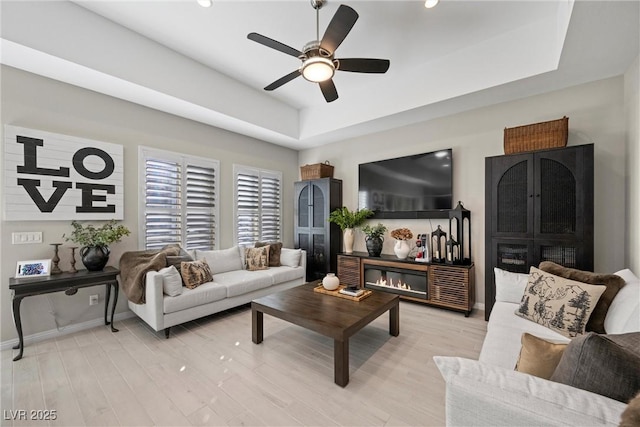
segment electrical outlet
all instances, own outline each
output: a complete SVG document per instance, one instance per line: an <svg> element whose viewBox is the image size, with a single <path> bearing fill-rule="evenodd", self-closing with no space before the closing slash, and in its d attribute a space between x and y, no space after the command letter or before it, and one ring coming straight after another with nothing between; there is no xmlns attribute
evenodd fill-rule
<svg viewBox="0 0 640 427"><path fill-rule="evenodd" d="M90 295L89 301L89 305L91 306L93 305L97 305L99 301L99 297L96 293L95 295Z"/></svg>
<svg viewBox="0 0 640 427"><path fill-rule="evenodd" d="M42 243L42 232L13 232L12 235L12 244L31 244Z"/></svg>

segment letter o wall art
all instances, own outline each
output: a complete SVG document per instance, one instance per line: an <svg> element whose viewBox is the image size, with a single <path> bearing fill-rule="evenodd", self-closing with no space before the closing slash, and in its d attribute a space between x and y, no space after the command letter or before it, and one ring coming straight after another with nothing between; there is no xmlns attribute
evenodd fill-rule
<svg viewBox="0 0 640 427"><path fill-rule="evenodd" d="M5 144L4 155L4 220L94 220L123 219L123 145L114 144L13 126L5 124L4 131Z"/></svg>

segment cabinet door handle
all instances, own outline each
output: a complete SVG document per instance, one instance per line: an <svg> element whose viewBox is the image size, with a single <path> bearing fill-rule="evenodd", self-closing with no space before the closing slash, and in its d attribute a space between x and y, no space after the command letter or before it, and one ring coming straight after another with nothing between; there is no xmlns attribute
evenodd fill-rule
<svg viewBox="0 0 640 427"><path fill-rule="evenodd" d="M533 198L533 194L531 194L530 193L529 198Z"/></svg>
<svg viewBox="0 0 640 427"><path fill-rule="evenodd" d="M539 198L540 196L540 194L536 194L536 197Z"/></svg>

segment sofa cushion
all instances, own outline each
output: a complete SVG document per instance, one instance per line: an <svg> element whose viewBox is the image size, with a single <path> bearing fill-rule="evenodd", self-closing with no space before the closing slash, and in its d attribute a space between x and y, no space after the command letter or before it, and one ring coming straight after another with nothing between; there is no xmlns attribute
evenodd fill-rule
<svg viewBox="0 0 640 427"><path fill-rule="evenodd" d="M548 261L540 262L539 269L555 275L580 282L595 285L604 285L606 289L597 302L586 325L585 331L593 331L599 333L605 333L604 320L611 304L616 295L625 284L624 279L617 275L613 274L601 274L564 267L558 264Z"/></svg>
<svg viewBox="0 0 640 427"><path fill-rule="evenodd" d="M614 273L625 280L626 284L618 293L612 302L604 322L605 331L610 334L620 334L630 332L640 332L640 280L628 269Z"/></svg>
<svg viewBox="0 0 640 427"><path fill-rule="evenodd" d="M179 273L181 270L181 263L184 262L194 261L194 259L187 251L180 247L179 253L176 255L167 255L166 260L167 266L174 266ZM184 285L184 281L182 284Z"/></svg>
<svg viewBox="0 0 640 427"><path fill-rule="evenodd" d="M568 338L548 328L515 315L514 311L518 308L518 304L500 302L496 302L492 310L487 327L487 333L483 342L479 358L481 362L503 367L511 370L515 369L516 364L521 348L520 340L523 333L527 332L540 338L561 343L569 343Z"/></svg>
<svg viewBox="0 0 640 427"><path fill-rule="evenodd" d="M573 339L567 347L555 371L551 377L551 380L599 394L626 403L640 391L640 332L617 335L601 335L591 332L583 336Z"/></svg>
<svg viewBox="0 0 640 427"><path fill-rule="evenodd" d="M587 322L598 300L606 288L598 285L590 285L556 276L531 266L528 284L516 314L517 315L552 329L570 338L584 333Z"/></svg>
<svg viewBox="0 0 640 427"><path fill-rule="evenodd" d="M536 376L540 378L549 379L553 374L559 362L564 351L568 344L549 341L535 336L528 333L523 333L521 340L522 345L519 357L516 366L516 371L525 373Z"/></svg>
<svg viewBox="0 0 640 427"><path fill-rule="evenodd" d="M520 303L523 294L528 281L529 275L522 273L516 273L503 270L498 268L494 268L495 284L495 300L498 301L516 303Z"/></svg>
<svg viewBox="0 0 640 427"><path fill-rule="evenodd" d="M236 270L214 275L214 281L224 286L227 290L227 297L232 297L244 294L253 291L271 286L274 282L272 277L267 272L268 270L251 271L243 270Z"/></svg>
<svg viewBox="0 0 640 427"><path fill-rule="evenodd" d="M256 242L255 246L256 248L265 246L269 246L269 267L279 267L281 264L280 259L282 247L283 246L282 242L270 242L272 243L264 242Z"/></svg>
<svg viewBox="0 0 640 427"><path fill-rule="evenodd" d="M207 282L193 289L184 288L182 294L174 297L169 297L167 296L163 298L163 309L165 314L172 313L221 300L227 297L227 288L215 282Z"/></svg>
<svg viewBox="0 0 640 427"><path fill-rule="evenodd" d="M300 267L293 268L284 266L278 267L271 267L267 270L263 271L270 276L271 276L274 284L281 283L293 280L304 277L305 273L304 268Z"/></svg>
<svg viewBox="0 0 640 427"><path fill-rule="evenodd" d="M175 266L171 265L158 271L162 275L163 285L163 293L170 296L176 296L182 294L183 282L181 275L177 270Z"/></svg>
<svg viewBox="0 0 640 427"><path fill-rule="evenodd" d="M198 260L200 261L181 262L181 275L186 287L192 289L204 283L212 281L212 274L208 264L207 264L206 260Z"/></svg>
<svg viewBox="0 0 640 427"><path fill-rule="evenodd" d="M269 268L269 245L261 247L253 248L246 248L245 251L246 264L245 268L249 271L264 270Z"/></svg>
<svg viewBox="0 0 640 427"><path fill-rule="evenodd" d="M217 274L235 270L239 270L243 269L243 265L239 247L235 246L230 248L221 250L212 250L210 251L196 250L196 259L198 260L205 259L209 265L213 274Z"/></svg>
<svg viewBox="0 0 640 427"><path fill-rule="evenodd" d="M301 249L282 248L281 253L281 260L280 258L281 265L291 267L297 267L300 265L300 261L302 254Z"/></svg>

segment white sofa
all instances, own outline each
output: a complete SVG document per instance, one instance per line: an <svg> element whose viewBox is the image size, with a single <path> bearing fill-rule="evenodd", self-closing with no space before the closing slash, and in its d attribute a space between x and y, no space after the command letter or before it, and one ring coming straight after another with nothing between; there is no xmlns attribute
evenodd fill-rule
<svg viewBox="0 0 640 427"><path fill-rule="evenodd" d="M514 282L511 290L499 288L496 279L496 300L487 325L487 332L478 361L464 358L435 356L434 359L446 382L446 420L448 426L563 426L570 425L581 426L602 425L618 426L626 404L597 394L523 373L514 370L521 348L521 337L524 332L558 342L568 342L569 339L545 327L524 319L514 314L524 289L522 282L527 276L510 273ZM617 334L640 331L640 281L629 269L615 273L625 279L626 283L612 302L605 319L605 328L608 333Z"/></svg>
<svg viewBox="0 0 640 427"><path fill-rule="evenodd" d="M168 339L171 327L238 306L248 303L257 298L297 286L305 282L306 264L306 254L304 250L282 248L282 256L283 265L262 270L251 271L245 270L244 249L240 245L229 249L214 251L201 251L189 252L195 260L206 259L213 273L213 281L205 283L193 289L182 287L182 293L173 297L164 293L164 284L163 275L157 271L151 271L146 274L146 304L128 303L130 309L156 331L164 330Z"/></svg>

